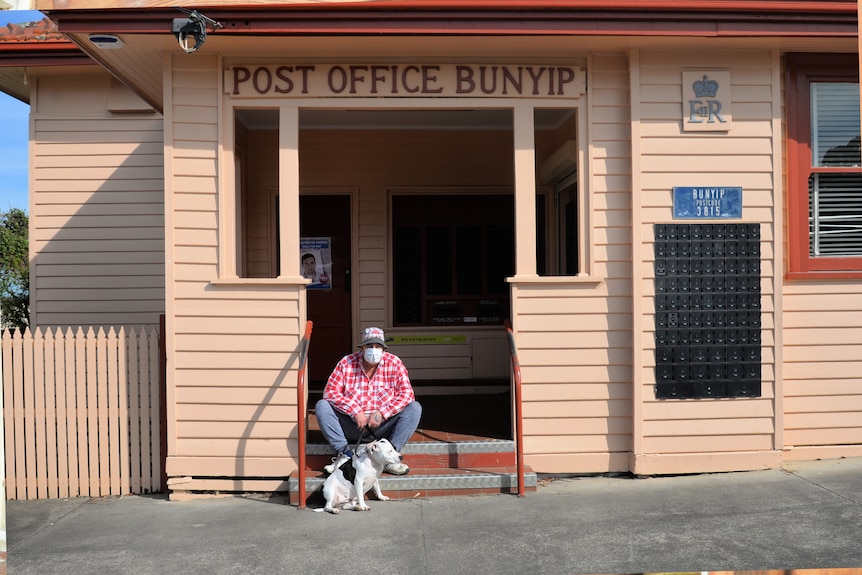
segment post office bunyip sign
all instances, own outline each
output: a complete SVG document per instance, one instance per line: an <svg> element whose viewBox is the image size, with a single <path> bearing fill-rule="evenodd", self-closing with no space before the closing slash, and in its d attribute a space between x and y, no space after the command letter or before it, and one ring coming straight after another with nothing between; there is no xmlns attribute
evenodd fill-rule
<svg viewBox="0 0 862 575"><path fill-rule="evenodd" d="M700 187L673 187L673 219L738 219L742 217L742 187L731 187L704 186Z"/></svg>

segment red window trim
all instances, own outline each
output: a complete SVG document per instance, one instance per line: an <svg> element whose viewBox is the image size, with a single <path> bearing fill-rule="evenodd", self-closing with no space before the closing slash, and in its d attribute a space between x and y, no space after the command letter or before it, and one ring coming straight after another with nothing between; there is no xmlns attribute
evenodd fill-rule
<svg viewBox="0 0 862 575"><path fill-rule="evenodd" d="M809 202L808 179L812 169L810 142L810 83L820 81L859 82L858 58L856 54L789 54L786 61L787 69L787 144L788 184L787 194L789 255L787 279L862 279L862 257L811 257L809 239Z"/></svg>

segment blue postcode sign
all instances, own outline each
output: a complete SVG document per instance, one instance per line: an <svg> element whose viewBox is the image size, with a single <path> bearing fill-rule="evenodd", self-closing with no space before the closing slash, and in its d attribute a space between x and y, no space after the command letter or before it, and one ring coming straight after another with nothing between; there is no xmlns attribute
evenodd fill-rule
<svg viewBox="0 0 862 575"><path fill-rule="evenodd" d="M673 219L737 219L742 217L742 187L695 186L691 187L673 187Z"/></svg>

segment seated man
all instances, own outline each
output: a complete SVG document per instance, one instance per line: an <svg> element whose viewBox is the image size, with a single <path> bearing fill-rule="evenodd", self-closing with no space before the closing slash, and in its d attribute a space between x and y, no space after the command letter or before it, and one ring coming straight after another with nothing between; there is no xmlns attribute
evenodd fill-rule
<svg viewBox="0 0 862 575"><path fill-rule="evenodd" d="M367 440L387 438L399 453L418 426L421 415L421 405L416 401L406 368L400 358L387 352L383 329L371 327L364 330L358 351L346 356L340 360L329 377L321 400L316 403L315 411L321 431L329 444L337 453L352 457L351 443L358 442L367 427ZM410 470L405 463L387 464L384 471L398 475L404 475ZM325 470L331 474L333 465L327 465Z"/></svg>

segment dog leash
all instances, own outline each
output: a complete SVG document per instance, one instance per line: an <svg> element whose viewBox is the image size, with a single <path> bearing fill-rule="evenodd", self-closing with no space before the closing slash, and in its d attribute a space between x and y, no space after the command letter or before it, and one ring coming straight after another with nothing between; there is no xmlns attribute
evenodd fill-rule
<svg viewBox="0 0 862 575"><path fill-rule="evenodd" d="M357 452L366 431L376 440L378 439L372 430L366 424L360 431L360 435L357 441L356 445L353 450L354 454Z"/></svg>

